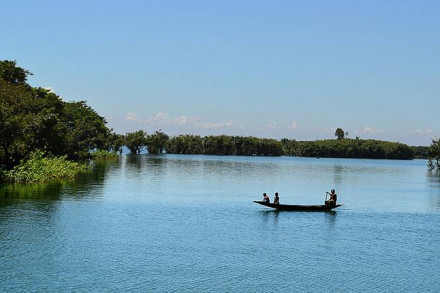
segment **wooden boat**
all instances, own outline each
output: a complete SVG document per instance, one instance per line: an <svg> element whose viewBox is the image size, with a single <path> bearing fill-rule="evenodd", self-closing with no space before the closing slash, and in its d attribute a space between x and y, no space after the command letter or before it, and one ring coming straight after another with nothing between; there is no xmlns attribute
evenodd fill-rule
<svg viewBox="0 0 440 293"><path fill-rule="evenodd" d="M330 211L333 209L341 206L340 204L334 205L293 205L279 204L267 203L260 201L253 201L256 203L279 210L284 211Z"/></svg>

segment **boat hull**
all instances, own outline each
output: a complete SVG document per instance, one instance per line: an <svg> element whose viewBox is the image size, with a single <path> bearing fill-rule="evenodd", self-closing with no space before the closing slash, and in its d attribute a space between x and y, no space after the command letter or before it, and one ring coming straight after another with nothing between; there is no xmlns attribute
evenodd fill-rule
<svg viewBox="0 0 440 293"><path fill-rule="evenodd" d="M260 204L264 206L273 208L278 210L287 211L330 211L342 205L293 205L279 204L267 203L260 201L254 201L255 203Z"/></svg>

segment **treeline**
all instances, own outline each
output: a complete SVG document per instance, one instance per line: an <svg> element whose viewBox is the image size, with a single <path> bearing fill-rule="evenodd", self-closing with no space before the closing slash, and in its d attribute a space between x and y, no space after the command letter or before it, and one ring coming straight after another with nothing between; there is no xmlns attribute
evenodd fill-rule
<svg viewBox="0 0 440 293"><path fill-rule="evenodd" d="M153 134L149 135L139 130L138 132L127 134L126 137L133 137L137 136L138 140L127 140L126 144L132 153L138 153L143 149L147 149L149 153L155 154L164 152L175 154L191 154L224 155L267 156L279 156L284 155L289 156L312 157L358 158L383 159L410 159L414 158L414 152L413 148L405 144L375 140L351 139L320 140L314 141L298 141L290 139L284 139L280 140L251 137L233 136L222 135L218 136L209 136L203 137L195 135L183 135L170 137L162 132L156 132ZM132 141L136 141L136 145L132 145Z"/></svg>
<svg viewBox="0 0 440 293"><path fill-rule="evenodd" d="M170 138L165 145L166 152L174 154L195 154L218 155L260 156L279 156L283 154L281 142L274 139L258 138L254 137L230 136L225 135L215 136L209 136L203 137L192 135L181 135Z"/></svg>
<svg viewBox="0 0 440 293"><path fill-rule="evenodd" d="M429 155L429 148L431 147L425 146L411 146L412 149L414 153L414 159L427 159Z"/></svg>
<svg viewBox="0 0 440 293"><path fill-rule="evenodd" d="M282 139L284 154L293 156L310 157L324 157L347 158L358 158L381 159L414 159L414 150L410 146L400 143L376 140L350 139L324 140L310 141L298 141L286 139Z"/></svg>
<svg viewBox="0 0 440 293"><path fill-rule="evenodd" d="M196 135L182 135L170 137L166 134L160 131L148 135L145 131L140 130L135 132L129 133L123 136L124 144L132 154L138 154L144 150L151 154L157 154L165 152L172 154L194 154L217 155L233 155L256 156L279 156L283 154L281 142L274 139L269 139L252 137L230 136L223 135L217 136L209 136L203 137Z"/></svg>

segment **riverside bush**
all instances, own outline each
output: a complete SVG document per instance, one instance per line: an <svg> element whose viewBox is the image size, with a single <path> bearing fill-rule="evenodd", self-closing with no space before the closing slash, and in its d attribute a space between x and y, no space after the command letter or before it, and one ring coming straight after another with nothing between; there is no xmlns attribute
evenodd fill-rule
<svg viewBox="0 0 440 293"><path fill-rule="evenodd" d="M112 152L104 150L97 150L92 153L91 154L92 159L101 160L110 160L117 159L119 158L119 154L115 152Z"/></svg>
<svg viewBox="0 0 440 293"><path fill-rule="evenodd" d="M66 179L73 178L80 172L85 172L91 170L88 165L70 161L64 156L59 157L49 156L45 156L44 152L40 151L31 152L27 161L22 160L20 164L16 166L11 170L7 171L2 171L3 180L16 183L33 182L44 182L56 179Z"/></svg>

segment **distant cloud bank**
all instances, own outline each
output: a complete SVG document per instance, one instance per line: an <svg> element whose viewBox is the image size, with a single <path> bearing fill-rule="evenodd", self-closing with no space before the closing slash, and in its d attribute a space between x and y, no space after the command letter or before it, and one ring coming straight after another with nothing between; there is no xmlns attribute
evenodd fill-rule
<svg viewBox="0 0 440 293"><path fill-rule="evenodd" d="M156 113L154 116L143 119L139 119L135 113L131 112L126 116L125 120L130 121L134 121L142 123L153 126L163 127L170 126L189 126L194 128L211 129L228 128L234 126L234 121L230 120L223 122L219 122L205 121L199 117L193 117L182 115L183 116L171 117L168 113L160 112Z"/></svg>

